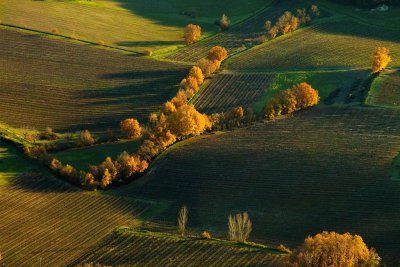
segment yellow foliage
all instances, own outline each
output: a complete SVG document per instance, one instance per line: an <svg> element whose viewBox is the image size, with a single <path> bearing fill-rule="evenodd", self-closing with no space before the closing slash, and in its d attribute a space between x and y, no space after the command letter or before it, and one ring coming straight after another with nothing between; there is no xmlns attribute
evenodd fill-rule
<svg viewBox="0 0 400 267"><path fill-rule="evenodd" d="M187 44L191 44L199 39L201 35L201 28L199 25L189 24L188 24L184 30L184 39Z"/></svg>
<svg viewBox="0 0 400 267"><path fill-rule="evenodd" d="M319 102L320 98L317 90L313 89L309 84L305 83L301 83L299 84L294 86L291 90L295 94L297 101L297 105L299 109L301 108L305 108L317 105Z"/></svg>
<svg viewBox="0 0 400 267"><path fill-rule="evenodd" d="M294 253L293 258L295 265L303 267L309 266L332 267L342 267L365 266L379 266L380 258L374 249L368 249L368 248L361 237L357 235L352 235L348 233L340 234L333 232L327 232L325 231L312 237L310 236L306 238L300 248Z"/></svg>
<svg viewBox="0 0 400 267"><path fill-rule="evenodd" d="M163 105L162 110L163 114L168 115L176 111L176 107L175 106L172 102L168 101Z"/></svg>
<svg viewBox="0 0 400 267"><path fill-rule="evenodd" d="M178 137L183 137L191 135L199 135L206 130L211 128L211 124L209 118L205 115L198 112L193 105L187 105L187 104L178 108L176 112L170 115L167 120L167 127L171 132L173 134Z"/></svg>
<svg viewBox="0 0 400 267"><path fill-rule="evenodd" d="M222 62L224 60L228 57L228 53L226 49L223 47L219 46L215 46L211 48L208 54L208 59L209 59L213 61L218 61Z"/></svg>
<svg viewBox="0 0 400 267"><path fill-rule="evenodd" d="M88 130L85 130L81 132L80 135L78 142L79 145L82 146L90 146L94 144L95 142L95 141L91 134Z"/></svg>
<svg viewBox="0 0 400 267"><path fill-rule="evenodd" d="M132 118L131 118L121 121L120 124L121 130L123 131L128 138L137 138L141 136L142 129L141 128L139 123L136 119Z"/></svg>
<svg viewBox="0 0 400 267"><path fill-rule="evenodd" d="M186 98L190 98L191 97L190 94L192 94L192 95L198 91L198 83L197 79L191 76L190 76L187 78L182 80L180 84L180 88L183 90L186 95ZM186 100L185 101L186 103Z"/></svg>
<svg viewBox="0 0 400 267"><path fill-rule="evenodd" d="M379 72L384 69L388 65L391 60L391 58L389 54L389 49L388 49L384 47L378 47L375 52L373 58L372 72L374 73Z"/></svg>
<svg viewBox="0 0 400 267"><path fill-rule="evenodd" d="M112 180L112 178L111 174L110 174L108 169L105 169L105 170L102 177L100 185L103 189L107 187L107 186L111 184Z"/></svg>
<svg viewBox="0 0 400 267"><path fill-rule="evenodd" d="M199 86L203 83L204 79L204 76L202 70L197 66L193 66L190 71L188 77L189 78L193 78L197 81L197 85Z"/></svg>
<svg viewBox="0 0 400 267"><path fill-rule="evenodd" d="M186 104L187 100L187 98L186 94L183 90L179 90L179 92L177 94L171 101L175 106L177 108L178 108Z"/></svg>
<svg viewBox="0 0 400 267"><path fill-rule="evenodd" d="M201 69L204 76L205 77L211 77L214 72L219 68L220 63L218 64L215 63L220 61L212 61L208 59L204 58L202 58L197 62L197 66Z"/></svg>

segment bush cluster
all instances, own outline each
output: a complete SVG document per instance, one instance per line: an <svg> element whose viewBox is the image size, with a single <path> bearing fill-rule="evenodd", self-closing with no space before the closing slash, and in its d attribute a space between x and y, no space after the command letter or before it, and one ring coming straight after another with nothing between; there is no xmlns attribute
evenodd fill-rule
<svg viewBox="0 0 400 267"><path fill-rule="evenodd" d="M305 83L301 83L294 86L290 89L285 90L281 92L276 96L271 99L267 104L265 110L265 114L266 118L270 119L274 119L274 118L284 114L289 114L302 109L317 105L319 102L320 98L317 90L313 89L309 84Z"/></svg>

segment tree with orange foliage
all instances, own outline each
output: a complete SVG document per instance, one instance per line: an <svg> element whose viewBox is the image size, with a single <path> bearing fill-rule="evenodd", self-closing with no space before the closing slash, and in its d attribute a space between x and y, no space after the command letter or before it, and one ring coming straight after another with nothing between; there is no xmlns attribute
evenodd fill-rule
<svg viewBox="0 0 400 267"><path fill-rule="evenodd" d="M186 99L188 99L192 97L198 90L198 83L196 79L192 77L188 77L188 78L183 79L180 84L180 87L183 92L185 95ZM186 100L185 101L186 103Z"/></svg>
<svg viewBox="0 0 400 267"><path fill-rule="evenodd" d="M197 66L193 66L190 70L188 77L188 78L192 77L193 78L197 81L198 86L199 86L203 83L204 79L204 76L202 70Z"/></svg>
<svg viewBox="0 0 400 267"><path fill-rule="evenodd" d="M200 38L201 34L201 28L199 25L189 24L185 27L184 32L184 39L187 44L191 44L198 40Z"/></svg>
<svg viewBox="0 0 400 267"><path fill-rule="evenodd" d="M183 105L186 104L188 98L184 90L179 90L177 94L174 98L172 98L171 102L176 106L174 107L178 108Z"/></svg>
<svg viewBox="0 0 400 267"><path fill-rule="evenodd" d="M121 121L120 124L121 130L123 131L128 138L137 138L141 136L142 129L139 123L136 119L132 118L131 118Z"/></svg>
<svg viewBox="0 0 400 267"><path fill-rule="evenodd" d="M219 23L220 27L222 30L226 30L229 29L230 23L230 19L224 14L223 14L220 19Z"/></svg>
<svg viewBox="0 0 400 267"><path fill-rule="evenodd" d="M293 253L292 258L294 266L302 267L315 266L325 266L340 267L344 266L348 267L365 266L379 266L379 264L381 259L373 248L369 249L360 236L356 235L351 235L350 233L340 234L333 232L327 232L325 231L312 237L310 236L306 238L298 250Z"/></svg>
<svg viewBox="0 0 400 267"><path fill-rule="evenodd" d="M213 61L206 58L203 58L199 60L196 65L201 69L203 74L205 78L207 78L211 77L214 72L218 69L220 64L218 64L214 63L219 61Z"/></svg>
<svg viewBox="0 0 400 267"><path fill-rule="evenodd" d="M297 105L298 109L306 108L309 107L314 106L318 104L320 99L318 91L314 89L308 84L303 82L294 86L291 90L296 97Z"/></svg>
<svg viewBox="0 0 400 267"><path fill-rule="evenodd" d="M172 102L168 101L165 103L164 104L162 108L162 113L166 115L168 115L176 111L176 107L175 106Z"/></svg>
<svg viewBox="0 0 400 267"><path fill-rule="evenodd" d="M199 135L206 130L211 128L211 124L209 119L207 115L198 112L193 105L187 105L187 104L178 108L177 111L170 115L167 120L167 128L173 134L179 138L184 137L191 135Z"/></svg>
<svg viewBox="0 0 400 267"><path fill-rule="evenodd" d="M218 61L222 62L224 60L228 57L228 53L226 49L223 47L219 46L215 46L211 48L208 53L208 59L212 60L213 61Z"/></svg>
<svg viewBox="0 0 400 267"><path fill-rule="evenodd" d="M317 90L313 89L309 84L305 83L301 83L294 86L290 89L285 90L281 92L270 100L267 104L265 110L265 114L266 118L271 119L283 114L289 114L298 110L306 108L317 105L319 102L320 98Z"/></svg>
<svg viewBox="0 0 400 267"><path fill-rule="evenodd" d="M375 73L382 71L388 65L391 60L391 58L389 54L389 49L388 49L384 47L378 47L375 52L373 57L372 72Z"/></svg>
<svg viewBox="0 0 400 267"><path fill-rule="evenodd" d="M118 171L118 174L120 178L124 179L128 179L134 175L135 174L144 172L148 167L148 162L139 158L139 156L135 155L130 155L128 152L124 151L118 157L115 164Z"/></svg>

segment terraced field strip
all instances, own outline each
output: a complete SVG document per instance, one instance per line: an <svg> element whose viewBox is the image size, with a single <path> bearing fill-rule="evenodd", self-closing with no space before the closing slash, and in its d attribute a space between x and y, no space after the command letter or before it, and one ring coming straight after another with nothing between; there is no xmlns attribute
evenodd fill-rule
<svg viewBox="0 0 400 267"><path fill-rule="evenodd" d="M400 66L400 35L398 31L390 30L384 30L355 22L350 19L345 19L341 21L329 22L318 24L306 29L295 32L286 36L281 37L240 54L236 57L230 59L228 66L232 69L264 70L275 71L329 69L338 69L371 68L372 55L376 48L382 46L389 48L392 55L393 60L389 65L393 67Z"/></svg>
<svg viewBox="0 0 400 267"><path fill-rule="evenodd" d="M244 108L252 106L259 98L272 82L275 76L274 74L221 74L212 79L211 83L204 89L200 93L193 103L199 111L209 114L217 112L224 112L228 111L234 107L243 106Z"/></svg>
<svg viewBox="0 0 400 267"><path fill-rule="evenodd" d="M26 175L15 179L7 185L0 186L0 206L1 212L0 235L1 250L3 258L2 263L8 266L32 266L42 264L41 266L61 266L77 257L92 247L99 241L112 232L114 228L123 225L136 225L136 217L149 207L149 203L92 193L85 193L51 178L43 178L38 175Z"/></svg>
<svg viewBox="0 0 400 267"><path fill-rule="evenodd" d="M381 106L400 107L400 70L390 70L385 73L380 75L373 83L371 89L370 95L367 99L367 104Z"/></svg>
<svg viewBox="0 0 400 267"><path fill-rule="evenodd" d="M210 48L217 45L225 47L228 51L229 54L233 54L251 47L254 45L254 38L267 34L264 28L265 21L268 20L274 21L287 10L296 11L297 8L302 8L307 6L306 1L296 1L296 2L285 0L274 1L266 8L243 22L231 27L228 31L219 33L194 44L182 48L166 57L167 59L185 62L194 62L206 56Z"/></svg>
<svg viewBox="0 0 400 267"><path fill-rule="evenodd" d="M261 240L266 243L284 244L294 246L302 242L308 235L327 230L360 234L370 246L374 246L389 265L397 266L400 252L400 218L397 212L400 208L400 183L390 179L390 171L393 158L397 155L400 147L400 112L396 109L366 108L341 108L312 109L289 118L267 123L259 123L251 127L217 135L204 136L191 139L169 149L165 155L153 164L152 170L142 179L114 192L119 195L139 195L146 198L172 200L171 208L160 216L160 220L176 221L176 213L180 206L187 205L190 210L189 227L208 230L225 236L227 231L227 215L242 211L248 211L253 223L253 231L250 239Z"/></svg>
<svg viewBox="0 0 400 267"><path fill-rule="evenodd" d="M208 240L195 237L184 237L168 234L144 231L124 230L124 232L115 232L102 242L100 245L70 264L70 266L86 263L100 263L104 265L133 266L131 265L146 266L274 266L280 258L285 256L277 251L272 249L257 248L253 246L239 245L225 241L212 239Z"/></svg>
<svg viewBox="0 0 400 267"><path fill-rule="evenodd" d="M0 109L1 120L9 125L17 127L28 125L41 130L48 126L60 131L80 130L84 128L99 131L117 127L120 120L129 117L136 117L140 120L146 119L149 113L158 110L160 105L176 93L178 83L186 73L188 66L130 56L82 45L78 45L58 40L54 40L24 33L7 30L0 28L1 39L0 64L3 70L3 74L0 79L0 98L2 102Z"/></svg>

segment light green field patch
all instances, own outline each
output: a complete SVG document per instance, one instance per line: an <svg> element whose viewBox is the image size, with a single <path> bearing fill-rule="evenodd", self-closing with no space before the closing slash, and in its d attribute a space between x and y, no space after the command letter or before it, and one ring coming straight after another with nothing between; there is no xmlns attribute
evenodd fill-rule
<svg viewBox="0 0 400 267"><path fill-rule="evenodd" d="M371 86L368 96L365 103L376 106L391 107L400 107L400 72L395 70L386 70L376 78L374 80Z"/></svg>
<svg viewBox="0 0 400 267"><path fill-rule="evenodd" d="M1 140L0 141L0 185L6 184L9 179L12 179L21 174L30 170L32 166L29 162L20 155L16 148L9 144Z"/></svg>
<svg viewBox="0 0 400 267"><path fill-rule="evenodd" d="M272 83L270 87L266 89L261 97L254 106L255 112L260 112L265 106L268 100L274 96L280 91L291 88L294 85L304 82L309 83L314 89L318 90L321 99L321 103L335 90L339 88L343 88L343 90L350 87L356 79L364 76L368 73L365 71L329 71L313 72L289 72L277 74L276 78Z"/></svg>
<svg viewBox="0 0 400 267"><path fill-rule="evenodd" d="M86 170L90 165L94 165L99 164L106 159L109 155L112 159L116 159L121 152L126 151L130 153L135 152L140 144L140 141L125 140L116 143L106 144L97 145L89 147L72 149L57 153L52 155L59 160L64 164L69 164L80 170Z"/></svg>

